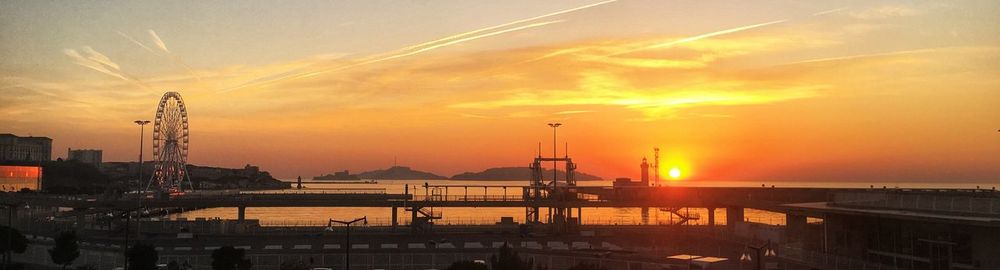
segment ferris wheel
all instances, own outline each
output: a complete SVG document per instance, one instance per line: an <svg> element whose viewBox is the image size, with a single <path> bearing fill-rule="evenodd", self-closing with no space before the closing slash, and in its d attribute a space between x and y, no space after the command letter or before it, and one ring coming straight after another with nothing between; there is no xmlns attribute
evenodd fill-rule
<svg viewBox="0 0 1000 270"><path fill-rule="evenodd" d="M190 180L186 167L189 143L189 132L187 112L182 98L178 92L167 92L162 97L158 105L153 130L153 153L154 171L145 190L153 188L163 191L170 192L184 191L183 182L187 182L189 189L193 190L193 186Z"/></svg>

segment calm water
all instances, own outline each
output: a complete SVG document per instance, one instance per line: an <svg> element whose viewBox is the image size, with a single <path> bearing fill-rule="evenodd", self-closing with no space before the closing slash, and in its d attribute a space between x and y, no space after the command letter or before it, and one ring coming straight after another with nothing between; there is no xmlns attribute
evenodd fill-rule
<svg viewBox="0 0 1000 270"><path fill-rule="evenodd" d="M316 226L325 225L329 218L344 220L367 216L370 224L377 225L386 225L391 223L391 208L353 207L283 207L281 208L250 208L246 210L247 219L259 219L263 225L309 225ZM426 191L422 186L425 182L431 185L465 185L516 186L526 185L528 181L467 181L445 180L382 180L375 184L304 184L304 188L269 192L342 192L346 189L353 189L358 192L373 192L402 193L408 188L412 194L423 195ZM907 188L990 188L998 185L968 183L946 184L912 183L889 183L879 184L843 182L670 182L665 184L681 186L728 187L758 187L762 185L780 187L817 187L868 188L870 185ZM678 217L660 209L649 209L647 218L644 222L641 208L583 208L582 213L583 224L641 224L645 222L649 224L672 224L681 221ZM519 222L523 222L525 213L524 208L470 208L438 208L433 210L442 212L442 218L436 224L492 224L499 221L500 217L512 217ZM238 211L234 208L211 208L170 215L171 219L181 218L236 219ZM492 187L485 189L479 187L466 190L462 188L450 188L445 192L449 195L493 195L519 195L522 189ZM751 209L746 209L744 217L754 222L778 225L783 225L785 221L783 214ZM679 210L686 215L700 218L687 224L707 224L707 209L691 208ZM600 181L579 181L578 186L610 186L612 182ZM726 216L724 209L716 209L716 224L725 224ZM398 219L401 225L409 222L410 215L399 208ZM541 214L546 215L544 208ZM285 181L295 182L287 178Z"/></svg>

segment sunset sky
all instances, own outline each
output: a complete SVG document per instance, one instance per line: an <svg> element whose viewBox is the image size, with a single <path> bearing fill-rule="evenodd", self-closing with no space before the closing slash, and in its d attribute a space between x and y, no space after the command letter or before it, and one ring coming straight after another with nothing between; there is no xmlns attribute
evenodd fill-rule
<svg viewBox="0 0 1000 270"><path fill-rule="evenodd" d="M191 133L191 164L234 167L253 163L281 178L307 177L347 169L357 172L391 166L395 156L401 164L447 176L499 166L527 166L542 141L542 153L551 153L551 129L545 123L558 121L560 148L566 141L580 171L607 177L638 177L638 163L659 146L664 176L669 168L679 168L685 181L742 180L914 182L1000 182L1000 1L693 1L593 0L571 1L0 1L0 133L53 137L53 157L65 157L67 148L103 148L105 161L137 160L139 129L132 120L153 118L157 103L165 91L179 91L188 107ZM146 154L152 151L147 127Z"/></svg>

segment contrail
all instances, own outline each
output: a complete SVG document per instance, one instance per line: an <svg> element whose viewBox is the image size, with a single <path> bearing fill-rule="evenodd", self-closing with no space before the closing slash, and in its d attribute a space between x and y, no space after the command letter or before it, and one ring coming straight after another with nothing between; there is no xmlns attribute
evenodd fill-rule
<svg viewBox="0 0 1000 270"><path fill-rule="evenodd" d="M414 45L406 46L398 49L364 58L361 62L326 70L296 75L289 75L266 81L255 85L267 84L290 78L298 78L309 77L328 72L338 71L362 65L380 62L416 54L439 48L477 39L530 28L561 22L563 20L537 23L494 32L490 31L518 24L586 9L619 1L617 0L607 0L604 1L532 17L461 33L429 41ZM222 90L221 92L228 92L249 86L253 84L243 84L238 86ZM484 32L488 33L480 34Z"/></svg>
<svg viewBox="0 0 1000 270"><path fill-rule="evenodd" d="M536 23L498 31L486 33L459 39L453 40L443 43L437 44L417 50L405 53L393 55L356 64L337 69L336 70L340 70L351 67L370 64L394 59L413 55L436 49L474 40L516 31L539 27L551 24L564 22L566 20L554 20L556 21L551 21ZM299 78L309 77L334 70L330 70L326 71L322 71L305 74L294 77Z"/></svg>
<svg viewBox="0 0 1000 270"><path fill-rule="evenodd" d="M188 74L200 81L202 80L180 57L168 50L165 44L153 30L149 29L148 31L154 44L156 44L158 48L162 50L163 54L159 53L142 43L128 35L120 31L117 31L118 34L137 45L146 50L152 53L157 55L161 55L170 59L174 64L179 66L185 70Z"/></svg>
<svg viewBox="0 0 1000 270"><path fill-rule="evenodd" d="M150 52L154 52L152 49L133 38L124 33L120 31L117 31L118 34L132 42L137 45Z"/></svg>
<svg viewBox="0 0 1000 270"><path fill-rule="evenodd" d="M148 32L156 45L161 49L166 52L170 52L167 48L165 44L155 32L151 29L149 29Z"/></svg>
<svg viewBox="0 0 1000 270"><path fill-rule="evenodd" d="M695 41L707 38L743 31L770 25L786 22L789 19L783 19L774 21L750 25L727 29L709 33L688 37L669 42L657 44L640 48L612 54L607 56L615 56L645 50L662 48L675 46L676 45Z"/></svg>
<svg viewBox="0 0 1000 270"><path fill-rule="evenodd" d="M452 45L473 40L502 34L517 31L538 27L550 24L563 22L565 20L556 20L531 24L499 31L491 32L455 40L444 43L436 44L433 46L423 48L418 50L405 53L392 55L351 64L330 69L300 74L291 74L275 78L254 84L249 83L226 89L219 91L223 93L254 85L264 85L287 79L295 79L311 77L321 74L331 72L344 70L360 66L394 59L408 56Z"/></svg>
<svg viewBox="0 0 1000 270"><path fill-rule="evenodd" d="M135 84L143 88L149 88L144 83L132 76L120 70L120 66L108 57L88 46L84 46L83 51L88 54L88 56L84 56L74 49L64 49L63 52L68 56L73 59L75 64L100 72L104 74L124 80Z"/></svg>
<svg viewBox="0 0 1000 270"><path fill-rule="evenodd" d="M776 65L777 66L783 66L803 64L837 61L841 61L858 59L876 57L891 56L911 54L934 52L939 50L943 48L923 48L925 49L904 50L898 51L864 54L851 55L847 56L842 56L823 58L805 60L794 62Z"/></svg>
<svg viewBox="0 0 1000 270"><path fill-rule="evenodd" d="M812 16L820 16L824 15L841 11L849 9L846 7L842 7L840 8L817 12L810 15Z"/></svg>
<svg viewBox="0 0 1000 270"><path fill-rule="evenodd" d="M453 35L435 40L422 43L401 48L397 51L405 51L437 43L459 38L470 35L501 28L522 23L573 12L598 6L618 1L619 0L608 0L573 8L554 12L530 18L518 20L502 24L479 29Z"/></svg>

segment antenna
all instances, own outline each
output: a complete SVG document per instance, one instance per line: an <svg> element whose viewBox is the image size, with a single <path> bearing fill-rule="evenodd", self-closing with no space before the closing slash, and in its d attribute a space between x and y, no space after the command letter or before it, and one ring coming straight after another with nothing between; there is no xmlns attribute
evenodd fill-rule
<svg viewBox="0 0 1000 270"><path fill-rule="evenodd" d="M565 143L564 151L565 157L568 157L568 142Z"/></svg>
<svg viewBox="0 0 1000 270"><path fill-rule="evenodd" d="M659 149L658 147L654 147L654 166L653 164L654 170L654 177L656 185L656 186L660 186L659 173Z"/></svg>
<svg viewBox="0 0 1000 270"><path fill-rule="evenodd" d="M541 142L538 142L538 157L541 157Z"/></svg>

